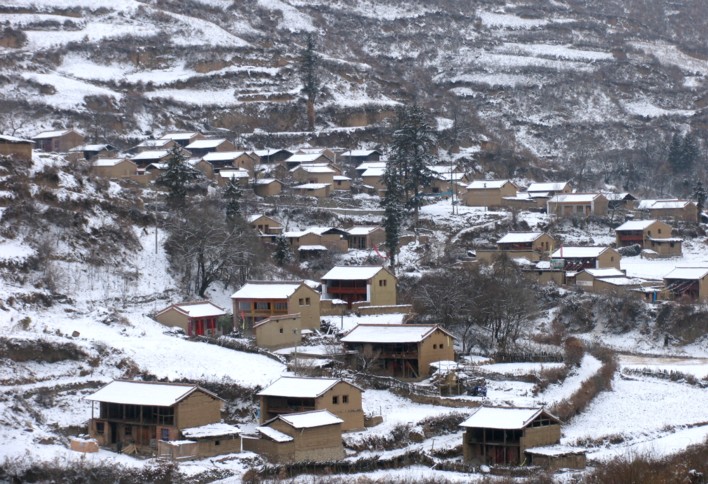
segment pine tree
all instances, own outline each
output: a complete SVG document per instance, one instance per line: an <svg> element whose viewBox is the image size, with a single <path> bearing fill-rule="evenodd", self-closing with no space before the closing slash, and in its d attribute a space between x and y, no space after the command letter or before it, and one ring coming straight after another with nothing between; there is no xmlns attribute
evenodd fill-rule
<svg viewBox="0 0 708 484"><path fill-rule="evenodd" d="M276 247L274 252L273 257L275 261L278 266L282 266L287 263L291 261L293 257L291 249L286 237L281 234L276 237L275 242Z"/></svg>
<svg viewBox="0 0 708 484"><path fill-rule="evenodd" d="M682 165L684 170L687 172L692 170L699 157L699 152L698 139L690 132L685 135L682 142L681 151Z"/></svg>
<svg viewBox="0 0 708 484"><path fill-rule="evenodd" d="M386 233L386 243L391 271L395 271L396 256L399 248L399 244L401 229L405 216L405 211L403 193L403 187L400 172L395 165L388 164L383 176L383 183L386 188L386 193L380 205L384 208L383 227Z"/></svg>
<svg viewBox="0 0 708 484"><path fill-rule="evenodd" d="M186 200L188 183L192 180L196 178L195 170L186 164L184 156L180 147L176 146L170 151L170 156L167 162L167 170L158 178L158 183L167 187L169 191L167 199L169 204L173 207L178 208L184 207Z"/></svg>
<svg viewBox="0 0 708 484"><path fill-rule="evenodd" d="M390 157L387 165L394 167L402 183L403 199L405 207L414 211L414 223L417 225L420 208L422 204L422 195L423 189L431 184L434 178L434 174L428 167L435 162L434 152L437 140L435 133L427 119L426 112L416 104L410 106L404 106L398 109L396 123Z"/></svg>
<svg viewBox="0 0 708 484"><path fill-rule="evenodd" d="M224 189L223 194L223 198L226 204L226 219L229 224L233 225L234 221L241 217L241 211L240 200L242 196L242 191L234 176L232 177Z"/></svg>
<svg viewBox="0 0 708 484"><path fill-rule="evenodd" d="M316 51L316 43L313 34L307 33L306 45L301 54L300 66L299 67L301 80L303 85L302 91L307 97L307 108L308 130L313 132L315 128L315 109L314 107L316 98L320 91L320 80L318 70L320 61L319 56Z"/></svg>
<svg viewBox="0 0 708 484"><path fill-rule="evenodd" d="M696 202L698 212L699 216L699 223L701 218L701 214L705 206L707 196L706 191L702 183L699 179L694 186L693 193L693 198Z"/></svg>

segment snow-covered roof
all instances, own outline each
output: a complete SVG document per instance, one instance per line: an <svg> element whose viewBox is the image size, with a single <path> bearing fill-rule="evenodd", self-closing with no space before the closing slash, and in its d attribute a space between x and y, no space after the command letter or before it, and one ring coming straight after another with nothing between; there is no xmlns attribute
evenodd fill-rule
<svg viewBox="0 0 708 484"><path fill-rule="evenodd" d="M161 159L169 155L170 151L168 150L148 150L138 153L131 157L132 160L142 160L157 159Z"/></svg>
<svg viewBox="0 0 708 484"><path fill-rule="evenodd" d="M145 167L148 169L153 168L157 170L167 170L169 166L168 163L152 163Z"/></svg>
<svg viewBox="0 0 708 484"><path fill-rule="evenodd" d="M320 158L324 156L327 157L321 152L316 153L300 153L294 154L285 160L286 163L304 163L313 162Z"/></svg>
<svg viewBox="0 0 708 484"><path fill-rule="evenodd" d="M135 146L138 147L159 147L167 145L170 141L173 141L170 139L149 139L143 141L137 145Z"/></svg>
<svg viewBox="0 0 708 484"><path fill-rule="evenodd" d="M275 182L280 183L282 183L280 181L274 178L262 178L254 181L254 184L259 185L267 185Z"/></svg>
<svg viewBox="0 0 708 484"><path fill-rule="evenodd" d="M190 384L159 383L116 380L108 384L85 399L92 401L136 405L145 405L167 407L174 405L196 390L200 390L218 399L218 397L196 385Z"/></svg>
<svg viewBox="0 0 708 484"><path fill-rule="evenodd" d="M196 140L185 147L187 150L194 149L204 149L215 148L228 140L221 138L219 139L206 139Z"/></svg>
<svg viewBox="0 0 708 484"><path fill-rule="evenodd" d="M531 183L527 189L527 192L555 192L562 191L566 186L569 182L545 182L541 183Z"/></svg>
<svg viewBox="0 0 708 484"><path fill-rule="evenodd" d="M115 166L121 163L127 161L131 161L124 158L99 158L92 162L92 166L97 167L106 167Z"/></svg>
<svg viewBox="0 0 708 484"><path fill-rule="evenodd" d="M195 132L169 132L171 133L166 133L161 137L162 139L175 140L175 141L180 140L188 140L194 137L199 135L201 133Z"/></svg>
<svg viewBox="0 0 708 484"><path fill-rule="evenodd" d="M32 139L45 139L59 137L76 130L70 129L66 129L64 130L44 131L32 137Z"/></svg>
<svg viewBox="0 0 708 484"><path fill-rule="evenodd" d="M426 337L437 329L444 330L435 325L415 325L411 324L389 325L363 324L359 324L343 337L340 341L350 343L416 343L424 340Z"/></svg>
<svg viewBox="0 0 708 484"><path fill-rule="evenodd" d="M386 161L371 161L367 162L363 162L358 165L355 169L358 171L363 171L374 168L382 168L382 169L386 167L387 163Z"/></svg>
<svg viewBox="0 0 708 484"><path fill-rule="evenodd" d="M657 221L653 219L651 220L638 220L628 221L619 226L614 230L618 231L631 231L644 230Z"/></svg>
<svg viewBox="0 0 708 484"><path fill-rule="evenodd" d="M231 296L232 299L286 299L292 295L303 283L300 281L255 281L248 282Z"/></svg>
<svg viewBox="0 0 708 484"><path fill-rule="evenodd" d="M222 178L247 178L250 176L248 171L244 169L221 169L218 174Z"/></svg>
<svg viewBox="0 0 708 484"><path fill-rule="evenodd" d="M256 150L251 153L253 153L260 157L269 157L282 152L291 153L290 151L282 149L266 149L262 150Z"/></svg>
<svg viewBox="0 0 708 484"><path fill-rule="evenodd" d="M476 180L467 185L467 189L498 189L502 187L507 183L511 183L510 180Z"/></svg>
<svg viewBox="0 0 708 484"><path fill-rule="evenodd" d="M355 226L345 230L351 235L357 236L364 235L368 235L374 231L381 228L379 226Z"/></svg>
<svg viewBox="0 0 708 484"><path fill-rule="evenodd" d="M194 439L234 435L238 435L241 431L239 427L223 423L213 423L197 427L182 429L181 431L184 437L188 439Z"/></svg>
<svg viewBox="0 0 708 484"><path fill-rule="evenodd" d="M639 210L666 209L676 209L685 208L689 204L694 203L688 200L670 199L664 199L654 200L648 199L639 201L637 206Z"/></svg>
<svg viewBox="0 0 708 484"><path fill-rule="evenodd" d="M243 155L247 155L246 151L224 151L220 152L211 152L206 154L201 158L209 162L218 161L226 161L233 160ZM211 141L209 140L203 140L206 141ZM196 144L196 142L192 144Z"/></svg>
<svg viewBox="0 0 708 484"><path fill-rule="evenodd" d="M286 376L280 378L257 394L259 396L276 396L302 398L316 398L324 394L338 383L344 380L333 378L313 378L291 377Z"/></svg>
<svg viewBox="0 0 708 484"><path fill-rule="evenodd" d="M553 196L549 201L549 203L585 203L592 202L602 195L601 194L595 193L567 193L563 194L558 194Z"/></svg>
<svg viewBox="0 0 708 484"><path fill-rule="evenodd" d="M648 240L655 243L659 244L676 243L680 243L684 241L684 238L674 237L660 238L648 237Z"/></svg>
<svg viewBox="0 0 708 484"><path fill-rule="evenodd" d="M544 408L522 408L500 407L480 407L466 420L460 424L461 427L470 428L481 428L502 429L507 430L524 428L539 415L544 412Z"/></svg>
<svg viewBox="0 0 708 484"><path fill-rule="evenodd" d="M314 244L310 245L301 245L298 247L298 251L304 251L302 252L311 251L326 251L328 250L326 246L322 245Z"/></svg>
<svg viewBox="0 0 708 484"><path fill-rule="evenodd" d="M708 273L708 267L676 267L670 272L664 276L664 279L672 279L695 280L699 280L705 277Z"/></svg>
<svg viewBox="0 0 708 484"><path fill-rule="evenodd" d="M588 268L583 271L593 276L591 277L598 278L623 277L626 275L625 272L615 268L610 268L598 269Z"/></svg>
<svg viewBox="0 0 708 484"><path fill-rule="evenodd" d="M293 437L290 436L273 428L266 426L261 426L256 428L257 431L267 437L279 443L290 442L294 440Z"/></svg>
<svg viewBox="0 0 708 484"><path fill-rule="evenodd" d="M312 428L343 423L344 421L327 410L316 410L306 412L286 414L282 414L275 417L287 423L297 429Z"/></svg>
<svg viewBox="0 0 708 484"><path fill-rule="evenodd" d="M16 137L7 135L0 135L0 140L11 143L30 143L34 144L34 141L29 140Z"/></svg>
<svg viewBox="0 0 708 484"><path fill-rule="evenodd" d="M381 266L336 266L320 278L323 280L368 280L375 276L379 272L385 269Z"/></svg>
<svg viewBox="0 0 708 484"><path fill-rule="evenodd" d="M342 153L341 156L347 156L358 157L369 156L375 153L381 153L376 150L364 150L360 149L358 150L349 150Z"/></svg>
<svg viewBox="0 0 708 484"><path fill-rule="evenodd" d="M601 281L611 285L618 286L622 286L641 285L643 279L635 278L629 278L624 276L622 277L601 277L596 280Z"/></svg>
<svg viewBox="0 0 708 484"><path fill-rule="evenodd" d="M351 178L346 176L340 175L334 175L333 178L334 181L344 181L351 180Z"/></svg>
<svg viewBox="0 0 708 484"><path fill-rule="evenodd" d="M362 178L367 177L380 177L384 175L385 171L385 167L370 167L372 168L367 168L361 175Z"/></svg>
<svg viewBox="0 0 708 484"><path fill-rule="evenodd" d="M318 164L312 164L301 164L290 170L290 172L294 172L298 170L302 170L308 173L336 173L338 172L326 164Z"/></svg>
<svg viewBox="0 0 708 484"><path fill-rule="evenodd" d="M497 241L497 244L522 243L529 243L534 241L544 234L541 232L513 232L507 234Z"/></svg>
<svg viewBox="0 0 708 484"><path fill-rule="evenodd" d="M332 185L328 183L306 183L304 184L298 185L293 187L293 189L306 190L316 190L325 188Z"/></svg>
<svg viewBox="0 0 708 484"><path fill-rule="evenodd" d="M158 315L172 308L187 315L191 318L196 318L214 316L222 316L227 313L221 308L208 301L198 301L200 302L175 304L159 312Z"/></svg>
<svg viewBox="0 0 708 484"><path fill-rule="evenodd" d="M83 144L85 145L80 145L72 148L68 151L75 153L75 152L92 151L97 151L110 150L114 149L112 145L106 144Z"/></svg>
<svg viewBox="0 0 708 484"><path fill-rule="evenodd" d="M607 247L562 247L552 253L551 258L594 258L598 256L608 249Z"/></svg>
<svg viewBox="0 0 708 484"><path fill-rule="evenodd" d="M249 215L246 220L250 223L252 223L261 218L266 218L275 222L278 222L274 219L264 214L252 214L254 215Z"/></svg>

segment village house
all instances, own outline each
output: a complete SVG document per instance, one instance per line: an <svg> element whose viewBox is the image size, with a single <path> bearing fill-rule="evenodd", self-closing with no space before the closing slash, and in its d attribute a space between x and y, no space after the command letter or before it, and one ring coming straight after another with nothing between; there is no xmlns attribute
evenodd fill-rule
<svg viewBox="0 0 708 484"><path fill-rule="evenodd" d="M547 213L553 215L560 217L576 217L603 216L607 214L608 210L608 200L603 194L597 193L572 193L568 194L559 194L550 198L547 203Z"/></svg>
<svg viewBox="0 0 708 484"><path fill-rule="evenodd" d="M516 195L518 188L514 183L509 180L476 180L466 186L466 192L461 195L464 204L468 206L491 207L499 207L504 206L503 198Z"/></svg>
<svg viewBox="0 0 708 484"><path fill-rule="evenodd" d="M372 161L368 162L363 162L355 167L355 172L358 177L362 177L365 172L370 169L380 169L385 170L387 163L386 161Z"/></svg>
<svg viewBox="0 0 708 484"><path fill-rule="evenodd" d="M201 158L191 158L185 161L185 163L196 171L201 173L208 179L213 179L214 177L215 171L214 167L210 163L205 161Z"/></svg>
<svg viewBox="0 0 708 484"><path fill-rule="evenodd" d="M636 197L626 191L621 193L603 193L608 200L608 210L625 210L633 208L637 199Z"/></svg>
<svg viewBox="0 0 708 484"><path fill-rule="evenodd" d="M253 185L253 189L255 194L260 197L268 197L277 195L281 193L283 189L283 184L278 180L274 178L262 178L254 181Z"/></svg>
<svg viewBox="0 0 708 484"><path fill-rule="evenodd" d="M89 161L99 158L105 157L106 158L115 156L117 152L116 148L109 144L83 144L70 149L66 158L71 161L77 161L83 159Z"/></svg>
<svg viewBox="0 0 708 484"><path fill-rule="evenodd" d="M432 165L427 167L433 172L434 179L428 188L427 186L424 192L435 195L456 196L468 185L469 181L465 173L461 171L454 165Z"/></svg>
<svg viewBox="0 0 708 484"><path fill-rule="evenodd" d="M293 152L283 149L266 149L264 150L257 150L251 153L257 156L261 163L272 164L277 164L282 163L293 155Z"/></svg>
<svg viewBox="0 0 708 484"><path fill-rule="evenodd" d="M332 184L328 183L307 183L299 185L293 186L292 189L294 193L300 196L310 196L320 198L326 198L331 194L332 190Z"/></svg>
<svg viewBox="0 0 708 484"><path fill-rule="evenodd" d="M48 152L66 153L72 148L84 144L85 139L84 135L73 129L64 129L66 130L46 131L36 135L31 139L36 143L35 148Z"/></svg>
<svg viewBox="0 0 708 484"><path fill-rule="evenodd" d="M349 177L341 175L334 175L333 180L332 189L339 191L350 191L352 186L352 179Z"/></svg>
<svg viewBox="0 0 708 484"><path fill-rule="evenodd" d="M420 380L430 375L430 364L437 361L454 360L453 335L436 325L405 324L393 325L359 324L341 339L346 352L350 352L351 356L349 364L354 368L399 378Z"/></svg>
<svg viewBox="0 0 708 484"><path fill-rule="evenodd" d="M192 156L203 158L209 153L214 152L230 152L235 151L235 147L232 142L222 138L219 139L201 139L193 141L184 148L194 155Z"/></svg>
<svg viewBox="0 0 708 484"><path fill-rule="evenodd" d="M288 315L275 316L261 320L253 324L253 332L256 342L256 346L272 350L296 346L302 343L302 326L300 314L286 314Z"/></svg>
<svg viewBox="0 0 708 484"><path fill-rule="evenodd" d="M385 243L386 235L385 230L379 226L355 226L344 230L347 232L348 249L359 249L361 250L377 248Z"/></svg>
<svg viewBox="0 0 708 484"><path fill-rule="evenodd" d="M301 231L289 231L282 234L288 241L292 249L299 251L304 248L316 246L321 246L325 251L330 250L338 252L345 252L349 249L347 239L348 233L344 230L333 227L310 227Z"/></svg>
<svg viewBox="0 0 708 484"><path fill-rule="evenodd" d="M117 179L136 175L138 168L136 164L133 161L126 158L99 158L91 163L90 173L96 176Z"/></svg>
<svg viewBox="0 0 708 484"><path fill-rule="evenodd" d="M637 210L646 213L648 217L663 220L671 220L688 222L693 223L697 223L699 219L699 215L697 206L695 202L689 200L669 199L663 199L661 200L642 200L637 203Z"/></svg>
<svg viewBox="0 0 708 484"><path fill-rule="evenodd" d="M384 193L386 189L385 185L383 181L383 176L385 172L385 167L373 167L365 170L361 175L362 182L365 186L370 188L380 194Z"/></svg>
<svg viewBox="0 0 708 484"><path fill-rule="evenodd" d="M247 221L251 227L258 231L260 236L272 239L278 235L282 234L283 228L280 222L272 218L262 214L256 214L248 216Z"/></svg>
<svg viewBox="0 0 708 484"><path fill-rule="evenodd" d="M280 378L257 394L260 399L260 419L261 423L280 415L317 410L327 410L343 420L341 427L343 431L364 429L364 413L362 409L362 388L341 379L331 378L315 378L289 377Z"/></svg>
<svg viewBox="0 0 708 484"><path fill-rule="evenodd" d="M332 162L337 162L337 153L333 149L327 148L322 148L316 147L318 148L301 148L297 150L294 154L314 155L322 155L328 158Z"/></svg>
<svg viewBox="0 0 708 484"><path fill-rule="evenodd" d="M302 183L320 184L333 184L333 176L341 174L340 170L336 169L327 163L314 163L312 164L301 164L290 170L290 172L295 180Z"/></svg>
<svg viewBox="0 0 708 484"><path fill-rule="evenodd" d="M198 140L205 139L204 135L198 132L170 132L163 135L161 139L171 140L178 144L183 148L194 142Z"/></svg>
<svg viewBox="0 0 708 484"><path fill-rule="evenodd" d="M369 162L374 162L379 161L381 157L381 153L377 150L370 150L357 149L353 150L349 150L342 153L339 158L350 166L356 166L362 163Z"/></svg>
<svg viewBox="0 0 708 484"><path fill-rule="evenodd" d="M157 164L166 163L170 159L172 151L168 150L146 150L135 154L130 159L140 168L145 168L151 164Z"/></svg>
<svg viewBox="0 0 708 484"><path fill-rule="evenodd" d="M247 171L252 176L254 175L257 162L257 160L246 152L242 151L215 151L204 154L202 159L212 165L216 173L225 168L239 168Z"/></svg>
<svg viewBox="0 0 708 484"><path fill-rule="evenodd" d="M303 281L249 281L232 295L234 326L236 328L251 329L256 322L275 316L283 316L289 314L300 314L303 329L320 329L320 294Z"/></svg>
<svg viewBox="0 0 708 484"><path fill-rule="evenodd" d="M249 186L250 176L249 172L247 170L239 168L221 168L214 176L218 185L221 187L228 185L232 179L235 181L238 186L245 188Z"/></svg>
<svg viewBox="0 0 708 484"><path fill-rule="evenodd" d="M328 157L325 153L319 152L317 153L298 153L294 154L284 161L285 166L289 171L301 164L331 163L334 161L334 157Z"/></svg>
<svg viewBox="0 0 708 484"><path fill-rule="evenodd" d="M464 429L463 440L463 458L466 463L493 465L519 465L526 460L526 451L530 448L559 444L561 435L561 427L559 419L542 408L514 408L480 407L466 420L459 425Z"/></svg>
<svg viewBox="0 0 708 484"><path fill-rule="evenodd" d="M568 194L572 192L572 187L570 182L543 182L539 183L535 182L530 184L525 191L519 193L518 196L523 196L534 203L537 208L546 210L548 200L556 195L563 194Z"/></svg>
<svg viewBox="0 0 708 484"><path fill-rule="evenodd" d="M132 444L138 452L153 452L156 448L160 454L196 457L207 457L220 454L238 452L240 448L240 429L221 423L221 409L223 400L211 392L193 384L130 381L116 380L106 385L85 399L92 401L89 435L102 446L109 446L118 451ZM176 450L181 443L187 447ZM95 410L98 403L98 414Z"/></svg>
<svg viewBox="0 0 708 484"><path fill-rule="evenodd" d="M587 268L577 273L575 277L575 284L589 290L597 290L595 283L597 279L618 278L626 278L626 271L615 268L598 269L592 268Z"/></svg>
<svg viewBox="0 0 708 484"><path fill-rule="evenodd" d="M346 301L349 308L360 306L361 304L373 306L386 306L397 305L397 278L386 268L379 266L336 266L321 278L322 283L322 299L340 299Z"/></svg>
<svg viewBox="0 0 708 484"><path fill-rule="evenodd" d="M506 253L510 257L514 259L521 258L534 262L548 258L555 245L555 240L548 234L541 232L510 232L497 241L497 251L477 249L477 258L480 260L491 260L494 256L500 252Z"/></svg>
<svg viewBox="0 0 708 484"><path fill-rule="evenodd" d="M174 148L177 144L174 140L170 139L149 139L143 141L130 149L130 152L137 153L144 151L153 151L166 150L168 151Z"/></svg>
<svg viewBox="0 0 708 484"><path fill-rule="evenodd" d="M27 161L31 160L34 141L19 138L12 136L0 135L0 156L7 156L14 159Z"/></svg>
<svg viewBox="0 0 708 484"><path fill-rule="evenodd" d="M277 463L316 462L323 462L339 460L345 457L342 439L342 420L326 410L316 410L311 412L293 413L285 415L279 415L264 423L256 429L261 438L244 441L244 449L252 451L265 456L271 461Z"/></svg>
<svg viewBox="0 0 708 484"><path fill-rule="evenodd" d="M189 336L217 336L222 334L222 330L218 324L218 319L227 313L221 308L208 301L197 301L193 302L173 304L163 309L156 314L154 319L164 325L172 327L179 327Z"/></svg>
<svg viewBox="0 0 708 484"><path fill-rule="evenodd" d="M558 264L566 271L580 271L588 268L593 269L614 268L619 269L621 256L616 250L608 247L562 247L551 254L551 265Z"/></svg>
<svg viewBox="0 0 708 484"><path fill-rule="evenodd" d="M640 245L642 249L654 251L659 257L676 257L681 256L683 239L671 237L672 231L672 227L664 222L657 220L637 220L626 222L615 229L617 247L624 247L636 244Z"/></svg>
<svg viewBox="0 0 708 484"><path fill-rule="evenodd" d="M663 277L666 295L671 299L678 300L684 300L688 302L703 302L708 301L708 267L677 267Z"/></svg>

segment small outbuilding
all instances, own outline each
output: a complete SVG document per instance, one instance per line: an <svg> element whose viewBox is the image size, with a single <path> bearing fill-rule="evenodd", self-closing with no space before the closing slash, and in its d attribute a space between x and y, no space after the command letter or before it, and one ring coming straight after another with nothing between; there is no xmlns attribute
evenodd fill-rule
<svg viewBox="0 0 708 484"><path fill-rule="evenodd" d="M181 328L189 336L220 336L222 332L218 325L218 319L226 314L225 310L208 301L198 301L194 302L173 304L155 314L155 320L164 325L172 327L176 326Z"/></svg>

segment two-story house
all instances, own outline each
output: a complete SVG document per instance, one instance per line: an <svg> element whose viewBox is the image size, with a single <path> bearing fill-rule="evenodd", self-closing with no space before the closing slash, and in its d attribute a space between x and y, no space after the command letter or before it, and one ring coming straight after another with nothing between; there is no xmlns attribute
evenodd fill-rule
<svg viewBox="0 0 708 484"><path fill-rule="evenodd" d="M249 281L232 295L234 327L248 329L252 329L254 323L275 316L283 316L289 314L300 314L302 329L320 329L320 294L302 281Z"/></svg>
<svg viewBox="0 0 708 484"><path fill-rule="evenodd" d="M335 266L321 278L322 283L322 299L340 299L347 302L349 309L354 305L363 303L372 306L384 306L397 305L397 278L386 268L379 266Z"/></svg>

